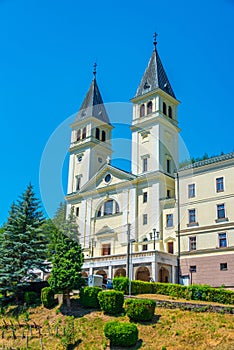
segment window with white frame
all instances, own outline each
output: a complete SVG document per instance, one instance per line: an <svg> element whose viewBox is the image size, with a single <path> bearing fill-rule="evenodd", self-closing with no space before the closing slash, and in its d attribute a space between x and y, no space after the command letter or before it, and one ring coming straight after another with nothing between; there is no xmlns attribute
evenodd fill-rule
<svg viewBox="0 0 234 350"><path fill-rule="evenodd" d="M148 200L148 193L147 192L143 192L143 203L146 203Z"/></svg>
<svg viewBox="0 0 234 350"><path fill-rule="evenodd" d="M98 210L97 211L97 217L106 216L116 214L120 213L119 212L119 207L118 203L114 200L112 199L108 199L110 200L107 200L99 206Z"/></svg>
<svg viewBox="0 0 234 350"><path fill-rule="evenodd" d="M166 217L166 227L168 228L173 227L173 214L167 214Z"/></svg>
<svg viewBox="0 0 234 350"><path fill-rule="evenodd" d="M189 250L192 251L196 250L197 249L197 245L196 236L191 236L193 237L189 237Z"/></svg>
<svg viewBox="0 0 234 350"><path fill-rule="evenodd" d="M147 214L143 214L143 225L146 225L148 222L148 218Z"/></svg>
<svg viewBox="0 0 234 350"><path fill-rule="evenodd" d="M196 223L196 209L190 209L189 208L188 213L189 224L193 224Z"/></svg>
<svg viewBox="0 0 234 350"><path fill-rule="evenodd" d="M195 197L195 184L193 183L194 184L189 184L188 187L188 198L192 198Z"/></svg>
<svg viewBox="0 0 234 350"><path fill-rule="evenodd" d="M220 233L218 234L219 242L219 246L220 248L225 247L227 247L227 237L226 233Z"/></svg>
<svg viewBox="0 0 234 350"><path fill-rule="evenodd" d="M216 192L223 192L224 190L224 178L222 177L218 177L220 178L216 178Z"/></svg>
<svg viewBox="0 0 234 350"><path fill-rule="evenodd" d="M217 207L217 219L224 219L226 217L225 214L225 205L223 204L218 204Z"/></svg>
<svg viewBox="0 0 234 350"><path fill-rule="evenodd" d="M142 166L143 170L142 168L143 172L147 172L148 170L148 157L144 157L142 160L142 164L143 162Z"/></svg>

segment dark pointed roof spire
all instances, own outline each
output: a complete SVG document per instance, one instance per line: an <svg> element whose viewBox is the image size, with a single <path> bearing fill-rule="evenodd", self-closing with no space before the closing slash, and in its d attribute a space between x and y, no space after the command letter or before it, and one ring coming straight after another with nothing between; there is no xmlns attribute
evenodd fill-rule
<svg viewBox="0 0 234 350"><path fill-rule="evenodd" d="M100 121L107 124L111 125L110 122L108 115L106 111L100 91L97 84L96 77L96 71L97 63L95 62L93 66L93 73L94 77L88 91L76 117L76 121L84 120L85 119L90 117L94 117L98 119Z"/></svg>
<svg viewBox="0 0 234 350"><path fill-rule="evenodd" d="M135 97L138 97L147 93L151 91L155 90L159 88L174 98L176 98L168 78L161 61L156 47L157 43L156 38L157 40L157 33L154 33L153 37L154 39L153 43L154 45L154 49L151 57L137 90Z"/></svg>

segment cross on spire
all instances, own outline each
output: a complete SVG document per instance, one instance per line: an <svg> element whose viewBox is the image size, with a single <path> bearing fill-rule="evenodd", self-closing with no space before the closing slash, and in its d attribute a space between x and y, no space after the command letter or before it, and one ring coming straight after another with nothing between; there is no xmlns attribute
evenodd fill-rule
<svg viewBox="0 0 234 350"><path fill-rule="evenodd" d="M93 66L93 72L94 78L96 78L97 68L96 70L97 66L97 63L95 62Z"/></svg>
<svg viewBox="0 0 234 350"><path fill-rule="evenodd" d="M159 35L155 32L153 36L154 41L153 42L154 46L154 50L156 50L157 40L157 36Z"/></svg>

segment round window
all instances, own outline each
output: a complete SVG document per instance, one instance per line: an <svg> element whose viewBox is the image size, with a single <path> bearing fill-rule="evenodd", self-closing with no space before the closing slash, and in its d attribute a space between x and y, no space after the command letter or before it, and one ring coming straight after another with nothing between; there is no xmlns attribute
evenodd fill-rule
<svg viewBox="0 0 234 350"><path fill-rule="evenodd" d="M111 175L109 174L108 173L105 177L105 182L108 183L109 183L111 179Z"/></svg>
<svg viewBox="0 0 234 350"><path fill-rule="evenodd" d="M98 157L98 162L101 163L102 163L102 158L100 157Z"/></svg>
<svg viewBox="0 0 234 350"><path fill-rule="evenodd" d="M82 156L78 156L78 162L81 162L82 160Z"/></svg>

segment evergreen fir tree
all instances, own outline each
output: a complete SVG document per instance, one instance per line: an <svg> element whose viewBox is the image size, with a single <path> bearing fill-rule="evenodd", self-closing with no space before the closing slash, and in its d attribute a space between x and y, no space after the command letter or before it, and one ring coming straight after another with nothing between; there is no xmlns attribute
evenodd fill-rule
<svg viewBox="0 0 234 350"><path fill-rule="evenodd" d="M52 268L51 275L48 281L52 289L56 292L62 292L66 297L68 309L70 309L70 292L74 289L79 289L82 283L81 275L81 271L84 259L82 250L78 238L78 228L74 214L73 209L67 218L62 224L57 232L55 246L55 254L53 255L52 262L53 267Z"/></svg>
<svg viewBox="0 0 234 350"><path fill-rule="evenodd" d="M31 183L17 202L17 204L13 204L10 211L7 223L5 225L0 248L0 289L6 296L8 292L14 293L17 298L21 288L27 285L29 280L37 276L33 273L33 269L40 269L43 271L45 268L44 262L46 257L46 240L42 230L42 225L44 221L43 215L40 209L39 201L35 196Z"/></svg>

